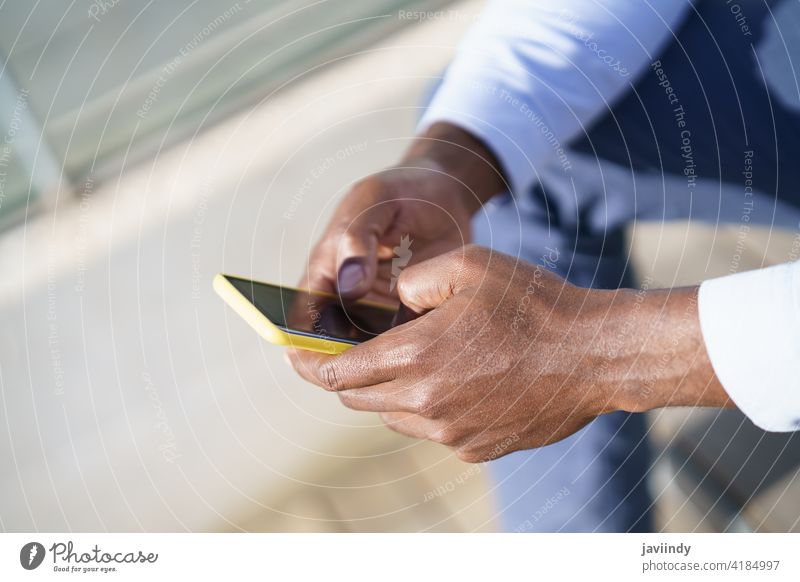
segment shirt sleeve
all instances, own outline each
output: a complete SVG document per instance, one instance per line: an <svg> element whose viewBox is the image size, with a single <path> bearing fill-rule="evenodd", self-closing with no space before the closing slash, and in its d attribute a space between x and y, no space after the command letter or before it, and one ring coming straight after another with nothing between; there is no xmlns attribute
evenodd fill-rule
<svg viewBox="0 0 800 582"><path fill-rule="evenodd" d="M699 314L702 333L713 368L727 393L740 410L755 424L765 430L785 432L800 430L800 261L706 281L701 285L699 295Z"/></svg>
<svg viewBox="0 0 800 582"><path fill-rule="evenodd" d="M609 104L624 93L657 56L692 5L689 0L643 3L626 0L494 0L489 3L462 42L418 128L422 132L435 122L448 122L463 128L482 140L498 159L514 192L523 191L538 182L537 168L542 164L560 165L566 172L571 168L565 144L586 130L587 126L609 108Z"/></svg>

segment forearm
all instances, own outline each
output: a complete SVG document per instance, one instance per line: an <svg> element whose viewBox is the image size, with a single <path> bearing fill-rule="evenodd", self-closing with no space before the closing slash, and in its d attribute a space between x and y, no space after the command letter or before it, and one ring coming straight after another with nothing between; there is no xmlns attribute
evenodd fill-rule
<svg viewBox="0 0 800 582"><path fill-rule="evenodd" d="M484 203L497 194L508 190L500 165L494 155L483 143L468 132L454 125L447 123L436 123L416 138L402 159L402 163L426 167L445 174L454 180L453 196L463 197L471 214L476 212Z"/></svg>

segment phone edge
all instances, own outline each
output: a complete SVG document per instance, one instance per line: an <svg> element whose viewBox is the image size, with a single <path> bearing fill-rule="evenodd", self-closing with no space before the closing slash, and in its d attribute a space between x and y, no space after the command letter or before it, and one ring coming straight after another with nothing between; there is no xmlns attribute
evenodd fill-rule
<svg viewBox="0 0 800 582"><path fill-rule="evenodd" d="M318 352L333 355L339 354L355 346L334 340L336 339L291 334L279 328L272 322L250 301L228 281L226 273L218 273L213 277L212 286L216 293L230 307L264 339L272 344ZM272 285L271 284L243 277L236 277L257 283Z"/></svg>

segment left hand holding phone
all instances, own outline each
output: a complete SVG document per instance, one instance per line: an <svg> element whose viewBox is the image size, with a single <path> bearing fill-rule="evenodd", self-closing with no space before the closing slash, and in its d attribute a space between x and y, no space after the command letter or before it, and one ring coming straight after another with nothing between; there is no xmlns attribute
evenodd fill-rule
<svg viewBox="0 0 800 582"><path fill-rule="evenodd" d="M591 351L594 318L602 318L603 308L587 293L544 269L480 247L466 246L404 270L397 285L402 303L421 316L335 357L293 350L288 357L296 370L307 380L337 393L344 405L357 410L378 412L389 427L408 436L429 439L452 447L461 459L477 463L521 449L544 445L570 435L609 407L610 397L601 390L588 390L589 379L575 375L584 361L596 356ZM562 357L566 350L572 357Z"/></svg>

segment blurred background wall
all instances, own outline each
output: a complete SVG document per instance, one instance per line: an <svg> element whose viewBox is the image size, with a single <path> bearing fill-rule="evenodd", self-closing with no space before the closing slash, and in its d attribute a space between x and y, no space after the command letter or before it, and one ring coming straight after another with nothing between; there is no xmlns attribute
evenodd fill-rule
<svg viewBox="0 0 800 582"><path fill-rule="evenodd" d="M213 295L209 281L220 270L293 285L333 206L354 181L394 161L412 137L423 94L446 67L456 44L479 10L481 1L350 0L317 2L82 0L68 4L46 0L35 3L4 3L0 9L0 187L0 530L95 531L345 531L494 530L496 510L485 466L462 464L443 447L402 438L381 427L376 416L346 411L337 398L300 381L283 362L281 350L263 342ZM671 412L651 415L658 462L651 476L662 528L667 530L798 529L798 445L792 438L763 435L735 413ZM639 273L667 286L727 273L737 235L686 224L637 225L631 228L632 252ZM797 241L790 234L773 232L749 237L742 269L782 261Z"/></svg>

